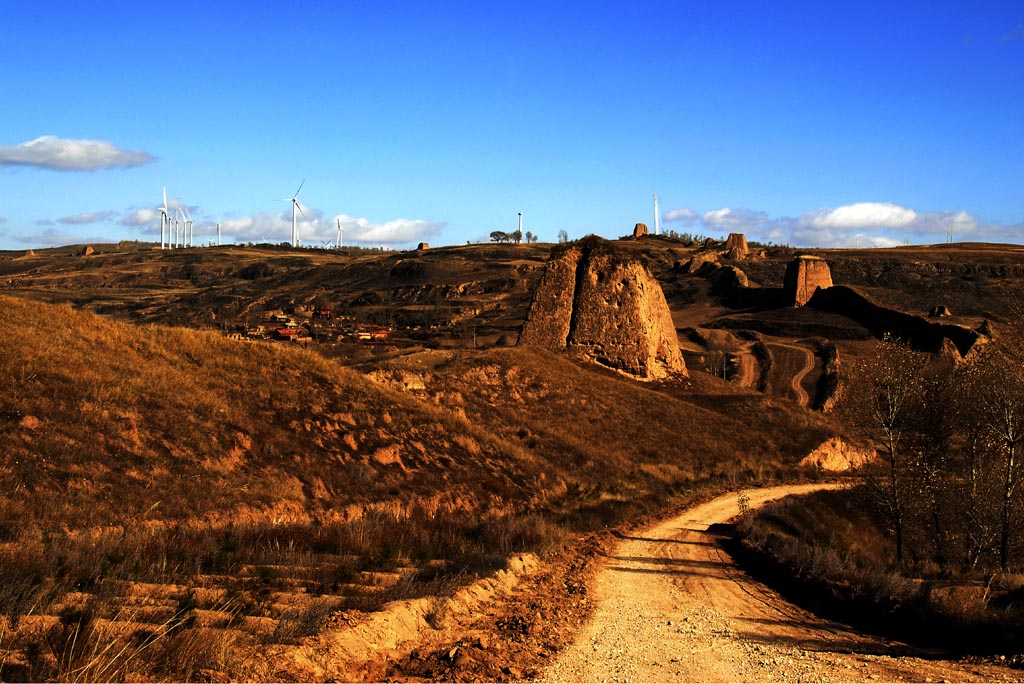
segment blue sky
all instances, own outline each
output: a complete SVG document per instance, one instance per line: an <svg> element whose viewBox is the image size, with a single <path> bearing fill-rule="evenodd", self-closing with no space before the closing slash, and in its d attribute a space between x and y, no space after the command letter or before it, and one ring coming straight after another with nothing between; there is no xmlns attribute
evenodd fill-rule
<svg viewBox="0 0 1024 684"><path fill-rule="evenodd" d="M158 240L161 192L192 210L198 242L210 239L220 218L226 241L289 240L291 196L302 181L300 236L306 245L332 241L341 218L347 243L396 247L485 241L492 230L514 230L521 210L525 228L552 242L559 230L614 238L629 233L637 221L653 224L652 194L658 193L664 229L717 236L738 230L757 240L821 247L943 242L951 225L956 240L1024 242L1024 2L529 2L83 3L1 0L0 9L0 250L95 241Z"/></svg>

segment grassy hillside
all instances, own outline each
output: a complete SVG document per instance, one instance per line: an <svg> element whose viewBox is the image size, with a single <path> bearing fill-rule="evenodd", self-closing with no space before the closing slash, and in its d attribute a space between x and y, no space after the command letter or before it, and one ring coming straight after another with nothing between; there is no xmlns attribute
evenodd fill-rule
<svg viewBox="0 0 1024 684"><path fill-rule="evenodd" d="M252 677L241 660L210 664L211 653L181 663L170 657L200 640L229 639L241 658L270 642L290 641L317 630L331 610L372 609L390 599L442 591L498 566L510 553L555 548L576 532L602 527L725 483L753 481L783 475L829 430L812 414L716 383L645 385L544 352L514 348L456 354L436 350L353 371L293 345L241 342L208 332L123 323L73 308L0 297L9 340L0 349L0 438L6 446L0 458L0 608L5 679L154 676L194 678L202 667ZM149 635L118 661L101 670L82 645L127 638L136 632ZM98 625L123 625L117 638Z"/></svg>
<svg viewBox="0 0 1024 684"><path fill-rule="evenodd" d="M662 284L687 351L691 379L647 384L549 352L512 347L551 246L473 245L412 252L370 253L243 247L165 251L112 245L87 258L70 249L0 255L0 317L9 336L0 350L0 569L0 679L279 678L288 673L253 667L269 644L292 643L316 632L339 610L373 611L392 599L445 593L501 566L511 553L561 551L584 532L603 529L721 489L797 476L796 463L834 432L829 418L794 405L791 386L810 354L817 360L801 385L813 398L823 371L819 350L833 344L845 368L874 348L868 330L842 314L779 305L772 298L792 251L781 247L737 264L764 287L731 294L681 267L697 249L664 239L619 241L615 248L645 261ZM826 254L837 283L851 283L886 304L920 314L937 302L952 306L955 321L972 327L990 316L998 334L1009 334L1023 277L1015 249L966 246ZM307 345L233 340L222 333L283 318L310 326L320 308L329 308L339 326L386 327L386 340L312 339ZM751 374L725 373L731 383L703 372L713 352L750 365ZM106 644L125 648L115 660L91 657ZM766 392L742 388L765 375Z"/></svg>
<svg viewBox="0 0 1024 684"><path fill-rule="evenodd" d="M181 519L225 516L238 507L308 513L397 496L412 497L434 492L434 470L443 470L452 487L472 480L470 491L486 490L532 470L496 445L475 446L470 438L452 442L451 432L473 432L451 415L397 393L309 353L292 348L232 341L212 333L166 328L139 328L61 307L2 300L6 328L15 332L0 351L5 392L0 401L0 426L5 444L4 490L26 509L18 518L58 519L71 528L153 519Z"/></svg>

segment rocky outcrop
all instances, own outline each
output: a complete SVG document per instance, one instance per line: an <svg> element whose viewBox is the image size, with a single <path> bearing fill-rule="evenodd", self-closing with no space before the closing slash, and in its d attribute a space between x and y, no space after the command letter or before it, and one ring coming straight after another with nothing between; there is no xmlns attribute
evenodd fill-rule
<svg viewBox="0 0 1024 684"><path fill-rule="evenodd" d="M649 229L645 223L636 223L633 232L633 237L636 238L643 237L649 235Z"/></svg>
<svg viewBox="0 0 1024 684"><path fill-rule="evenodd" d="M417 251L424 251L429 249L429 243L424 242L420 242L417 247Z"/></svg>
<svg viewBox="0 0 1024 684"><path fill-rule="evenodd" d="M745 259L749 253L749 247L744 234L732 233L728 237L725 246L726 254L728 258L739 261Z"/></svg>
<svg viewBox="0 0 1024 684"><path fill-rule="evenodd" d="M567 350L607 367L644 379L661 378L673 373L686 375L686 371L669 309L660 286L644 265L619 253L608 243L595 236L566 248L556 248L534 295L534 299L520 335L519 344L537 346L554 350Z"/></svg>
<svg viewBox="0 0 1024 684"><path fill-rule="evenodd" d="M833 438L824 442L811 453L800 461L799 465L803 467L811 467L821 471L834 472L845 472L867 464L876 458L876 453L870 450L852 446L837 438Z"/></svg>
<svg viewBox="0 0 1024 684"><path fill-rule="evenodd" d="M695 273L701 270L705 264L718 264L719 252L696 253L681 269L686 273Z"/></svg>
<svg viewBox="0 0 1024 684"><path fill-rule="evenodd" d="M943 305L938 305L933 307L929 311L928 316L929 318L944 317L951 317L952 314L948 307Z"/></svg>
<svg viewBox="0 0 1024 684"><path fill-rule="evenodd" d="M79 252L79 256L90 256L95 253L95 249L91 246L87 246L83 247Z"/></svg>
<svg viewBox="0 0 1024 684"><path fill-rule="evenodd" d="M828 264L821 258L810 255L802 255L791 261L787 267L784 278L784 291L787 301L794 306L802 306L807 303L819 288L824 289L830 288L833 284Z"/></svg>

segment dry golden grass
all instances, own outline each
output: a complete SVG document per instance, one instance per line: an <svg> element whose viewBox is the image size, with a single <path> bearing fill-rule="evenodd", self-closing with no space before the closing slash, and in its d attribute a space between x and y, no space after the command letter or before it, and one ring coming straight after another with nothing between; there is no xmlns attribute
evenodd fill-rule
<svg viewBox="0 0 1024 684"><path fill-rule="evenodd" d="M809 414L720 386L645 385L544 352L510 348L423 361L416 357L383 364L382 373L365 375L293 347L235 342L209 332L125 324L70 308L0 297L6 329L17 331L0 350L0 437L6 446L0 460L0 611L7 619L9 658L2 677L77 679L145 677L184 679L213 676L254 677L247 654L267 643L294 640L316 632L331 611L347 608L374 610L387 600L444 592L496 568L512 553L556 549L576 531L602 528L714 487L784 477L826 427ZM393 373L415 373L421 382L402 385L387 380Z"/></svg>

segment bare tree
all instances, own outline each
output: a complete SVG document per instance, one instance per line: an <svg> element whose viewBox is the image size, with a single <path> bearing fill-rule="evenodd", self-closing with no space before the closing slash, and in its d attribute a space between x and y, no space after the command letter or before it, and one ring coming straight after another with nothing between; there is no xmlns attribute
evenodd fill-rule
<svg viewBox="0 0 1024 684"><path fill-rule="evenodd" d="M898 564L903 565L909 500L912 495L912 451L906 442L911 442L922 403L924 378L926 377L928 360L925 354L914 352L908 345L888 335L877 344L874 357L857 368L851 379L850 399L844 412L851 425L875 443L886 458L886 482L883 488L884 511L894 531L896 560Z"/></svg>
<svg viewBox="0 0 1024 684"><path fill-rule="evenodd" d="M1022 474L1022 461L1019 449L1024 437L1024 367L1019 359L1013 357L1003 349L988 349L979 362L979 386L981 390L975 395L978 406L978 420L992 438L995 447L1000 476L1000 519L999 548L1000 568L1006 572L1009 565L1010 543L1013 525L1013 511Z"/></svg>
<svg viewBox="0 0 1024 684"><path fill-rule="evenodd" d="M924 500L920 512L925 519L925 526L929 528L936 561L940 567L946 567L949 559L947 551L947 520L949 492L952 484L951 469L955 418L952 397L955 393L952 373L932 366L921 379L918 409L907 423L908 430L905 438L912 453L910 478L913 484L909 487L912 495L923 494Z"/></svg>

